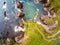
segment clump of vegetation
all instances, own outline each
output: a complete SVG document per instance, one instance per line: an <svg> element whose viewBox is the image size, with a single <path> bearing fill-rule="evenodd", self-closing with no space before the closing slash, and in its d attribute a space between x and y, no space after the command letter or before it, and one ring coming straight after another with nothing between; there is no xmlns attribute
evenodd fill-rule
<svg viewBox="0 0 60 45"><path fill-rule="evenodd" d="M43 18L44 22L46 25L50 25L54 23L56 20L56 18L52 18L48 16L44 16Z"/></svg>
<svg viewBox="0 0 60 45"><path fill-rule="evenodd" d="M56 12L60 10L60 0L50 0L50 5L51 9L52 9Z"/></svg>
<svg viewBox="0 0 60 45"><path fill-rule="evenodd" d="M58 14L60 13L56 14L56 20L58 21L58 25L51 30L58 30L56 31L60 30L60 14Z"/></svg>

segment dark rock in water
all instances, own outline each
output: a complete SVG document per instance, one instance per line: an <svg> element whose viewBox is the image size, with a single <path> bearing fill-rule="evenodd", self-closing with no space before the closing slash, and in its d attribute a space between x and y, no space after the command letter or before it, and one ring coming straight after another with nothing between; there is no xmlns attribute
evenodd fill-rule
<svg viewBox="0 0 60 45"><path fill-rule="evenodd" d="M22 12L17 12L17 16L20 18L22 18L26 15Z"/></svg>
<svg viewBox="0 0 60 45"><path fill-rule="evenodd" d="M4 13L4 17L8 16L6 14L6 10Z"/></svg>
<svg viewBox="0 0 60 45"><path fill-rule="evenodd" d="M43 13L44 15L48 15L47 11L44 11Z"/></svg>
<svg viewBox="0 0 60 45"><path fill-rule="evenodd" d="M6 2L3 3L6 4Z"/></svg>
<svg viewBox="0 0 60 45"><path fill-rule="evenodd" d="M40 2L44 4L48 3L47 2L47 0L41 0Z"/></svg>
<svg viewBox="0 0 60 45"><path fill-rule="evenodd" d="M18 1L17 4L18 2L17 7L17 8L22 9L23 8L23 4L22 3Z"/></svg>
<svg viewBox="0 0 60 45"><path fill-rule="evenodd" d="M18 17L21 18L22 18L26 15L24 14L23 14Z"/></svg>

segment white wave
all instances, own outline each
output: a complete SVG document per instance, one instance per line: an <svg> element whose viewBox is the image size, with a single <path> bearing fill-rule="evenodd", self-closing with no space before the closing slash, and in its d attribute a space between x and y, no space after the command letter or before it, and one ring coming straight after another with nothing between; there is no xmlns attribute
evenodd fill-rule
<svg viewBox="0 0 60 45"><path fill-rule="evenodd" d="M6 9L6 4L4 4L2 8L5 9Z"/></svg>
<svg viewBox="0 0 60 45"><path fill-rule="evenodd" d="M15 32L23 31L24 33L25 30L19 26L15 26L14 29Z"/></svg>

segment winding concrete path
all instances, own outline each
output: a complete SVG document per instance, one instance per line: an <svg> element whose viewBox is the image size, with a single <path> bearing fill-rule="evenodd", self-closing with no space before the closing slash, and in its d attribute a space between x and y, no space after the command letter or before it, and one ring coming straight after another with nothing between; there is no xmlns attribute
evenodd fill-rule
<svg viewBox="0 0 60 45"><path fill-rule="evenodd" d="M49 42L53 40L54 40L58 39L56 38L47 39L43 33L44 32L42 32L37 28L36 28L41 35L42 35L43 39ZM60 31L58 31L58 32L54 34L51 36L49 37L55 37L58 33L59 35ZM59 37L58 38L59 40Z"/></svg>
<svg viewBox="0 0 60 45"><path fill-rule="evenodd" d="M52 38L59 34L60 32L60 30L58 31L54 34L52 36L48 36L48 38Z"/></svg>
<svg viewBox="0 0 60 45"><path fill-rule="evenodd" d="M45 35L43 34L43 32L40 31L40 29L36 28L40 34L41 34L44 40L46 40L46 41L52 41L52 40L56 40L57 38L52 38L55 37L56 35L60 33L60 30L55 33L56 33L50 36L47 37L52 39L51 39L48 40L48 39L46 39ZM46 32L48 32L48 33L52 33L49 31L49 28L47 26L44 25L41 22L36 22L41 25L45 28ZM59 38L59 37L58 38Z"/></svg>

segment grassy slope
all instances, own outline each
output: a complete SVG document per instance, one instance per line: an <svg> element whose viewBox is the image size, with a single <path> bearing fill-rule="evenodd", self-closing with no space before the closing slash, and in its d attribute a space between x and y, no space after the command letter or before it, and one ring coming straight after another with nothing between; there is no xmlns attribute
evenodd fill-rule
<svg viewBox="0 0 60 45"><path fill-rule="evenodd" d="M59 9L60 7L60 0L50 0L51 2L50 1L51 5L50 4L51 8L53 8L56 13Z"/></svg>
<svg viewBox="0 0 60 45"><path fill-rule="evenodd" d="M29 23L25 23L26 32L25 35L30 37L29 38L29 39L26 40L28 41L24 41L23 44L24 45L53 45L55 41L56 40L49 42L47 41L43 39L43 38L39 33L36 29L35 31L35 25L37 25L37 24L31 21ZM40 26L39 29L40 27L41 31L45 30ZM37 27L36 26L36 28L37 28ZM24 44L25 43L27 44Z"/></svg>
<svg viewBox="0 0 60 45"><path fill-rule="evenodd" d="M57 14L56 16L56 20L58 20L58 27L57 25L54 29L53 27L53 30L60 30L60 14Z"/></svg>

